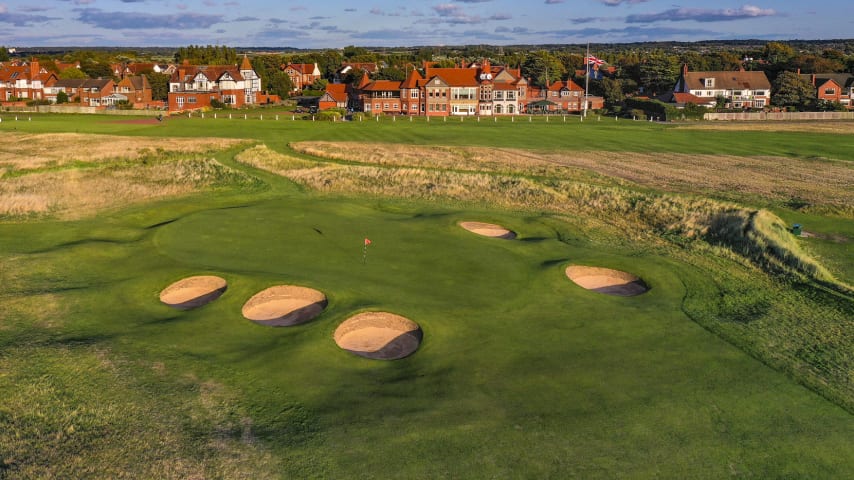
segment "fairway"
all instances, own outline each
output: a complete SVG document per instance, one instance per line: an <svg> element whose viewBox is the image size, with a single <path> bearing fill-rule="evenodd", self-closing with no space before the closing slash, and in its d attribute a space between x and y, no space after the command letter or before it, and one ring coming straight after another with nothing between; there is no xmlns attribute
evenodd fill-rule
<svg viewBox="0 0 854 480"><path fill-rule="evenodd" d="M213 136L247 140L189 160L174 152L131 168L162 168L178 161L207 166L211 182L186 181L193 188L164 198L149 194L121 205L98 206L70 218L8 214L0 225L0 308L0 477L277 478L844 478L854 467L850 372L851 297L828 283L770 272L724 248L717 237L692 238L638 220L647 204L697 200L568 165L535 176L510 166L456 164L454 168L321 158L289 149L289 143L310 140L373 141L450 146L499 144L571 154L573 142L585 138L614 139L613 151L663 151L686 145L708 154L719 135L737 135L732 144L751 141L754 133L705 132L658 125L611 125L496 124L430 125L341 125L249 119L250 128L224 119L171 119L157 126L45 116L16 126L35 132L79 130L106 136ZM805 140L789 158L804 159L813 140L827 159L839 159L852 135L782 132L755 147L767 156ZM407 173L428 176L434 187L409 196L343 183L377 168L405 183ZM101 165L12 167L0 182L83 169L92 175L129 167L105 159ZM219 278L206 302L160 301L178 281L194 277ZM797 212L768 199L786 214L826 219L817 230L851 231L843 209ZM312 316L293 321L286 310L271 313L258 306L271 299L311 310ZM632 201L602 204L601 215L575 197L626 193ZM850 271L843 244L825 245L832 271ZM239 155L257 142L285 156L250 162ZM447 186L477 174L490 181L458 194ZM566 184L595 186L570 196ZM461 226L469 221L487 233L480 235ZM4 117L2 134L16 134Z"/></svg>

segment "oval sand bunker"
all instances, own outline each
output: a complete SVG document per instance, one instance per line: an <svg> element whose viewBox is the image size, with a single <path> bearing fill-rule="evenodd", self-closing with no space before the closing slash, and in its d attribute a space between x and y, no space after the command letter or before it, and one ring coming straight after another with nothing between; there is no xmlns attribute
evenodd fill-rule
<svg viewBox="0 0 854 480"><path fill-rule="evenodd" d="M646 292L648 288L642 280L636 276L629 273L605 268L582 266L570 266L566 268L566 275L574 282L583 288L605 294L619 296L635 296Z"/></svg>
<svg viewBox="0 0 854 480"><path fill-rule="evenodd" d="M244 317L258 324L270 326L292 326L307 322L322 312L327 304L327 299L323 293L310 288L295 286L275 286L264 290L251 297L243 306L242 313Z"/></svg>
<svg viewBox="0 0 854 480"><path fill-rule="evenodd" d="M463 228L474 233L492 238L513 239L516 237L516 233L499 225L479 222L461 222L459 225Z"/></svg>
<svg viewBox="0 0 854 480"><path fill-rule="evenodd" d="M170 285L160 292L160 301L176 309L185 310L195 308L204 305L217 299L224 293L227 288L227 283L225 279L217 276L195 276L182 279Z"/></svg>
<svg viewBox="0 0 854 480"><path fill-rule="evenodd" d="M334 333L334 339L338 346L343 349L360 356L372 359L391 360L401 359L415 352L420 344L422 337L422 332L418 324L402 316L384 312L366 312L354 316L341 323Z"/></svg>

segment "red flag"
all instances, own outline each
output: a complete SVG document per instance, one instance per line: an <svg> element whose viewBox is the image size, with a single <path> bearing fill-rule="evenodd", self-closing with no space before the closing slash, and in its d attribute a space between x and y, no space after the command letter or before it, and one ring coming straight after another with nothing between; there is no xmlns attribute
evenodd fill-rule
<svg viewBox="0 0 854 480"><path fill-rule="evenodd" d="M371 244L372 243L370 239L366 238L364 240L364 245L366 246Z"/></svg>

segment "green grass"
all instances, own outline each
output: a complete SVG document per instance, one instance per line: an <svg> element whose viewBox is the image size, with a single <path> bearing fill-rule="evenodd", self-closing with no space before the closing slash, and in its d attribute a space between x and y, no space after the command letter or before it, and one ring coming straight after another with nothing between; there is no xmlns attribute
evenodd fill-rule
<svg viewBox="0 0 854 480"><path fill-rule="evenodd" d="M849 361L851 301L807 284L776 279L717 247L690 247L650 241L591 216L547 215L452 203L325 195L308 192L283 179L239 165L222 155L220 161L262 180L266 188L231 189L129 208L74 222L0 223L0 478L86 477L255 478L845 478L854 468L854 453L843 447L854 441L854 418L841 406L852 400ZM621 127L620 148L678 148L653 136L679 133L654 125L503 125L482 125L411 126L253 122L233 132L205 120L169 120L165 127L104 123L103 117L75 117L73 126L87 132L134 134L229 135L255 138L280 149L289 141L314 138L390 141L400 132L402 142L454 144L498 142L519 147L569 149L586 139L605 142ZM420 323L425 339L416 354L396 362L369 361L340 350L331 339L336 326L350 315L365 310L389 310ZM317 287L329 297L328 309L316 320L298 327L273 329L252 324L240 316L241 304L259 290L279 283ZM620 269L640 275L652 289L639 297L615 298L583 290L564 277L564 266L575 263ZM158 303L158 291L183 276L209 273L224 276L230 287L217 302L182 313ZM488 240L457 227L463 219L500 223L520 233L516 241ZM45 116L25 124L28 129L69 130L68 118ZM677 134L676 146L712 149L711 139ZM824 381L836 386L826 398L802 386ZM848 142L823 139L821 155L831 156ZM765 137L756 149L768 151L785 148ZM776 136L800 150L798 134ZM373 240L362 262L362 239ZM794 363L788 352L798 352L805 361ZM782 326L802 335L780 336ZM749 140L729 132L735 144ZM838 366L829 373L810 368Z"/></svg>

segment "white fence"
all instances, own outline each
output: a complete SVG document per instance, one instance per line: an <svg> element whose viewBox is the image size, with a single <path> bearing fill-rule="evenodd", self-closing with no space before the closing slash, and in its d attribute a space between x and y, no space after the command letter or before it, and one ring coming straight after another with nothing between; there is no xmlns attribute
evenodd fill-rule
<svg viewBox="0 0 854 480"><path fill-rule="evenodd" d="M704 120L737 121L760 121L764 120L779 121L820 120L854 120L854 112L738 112L736 113L708 113L704 114Z"/></svg>

